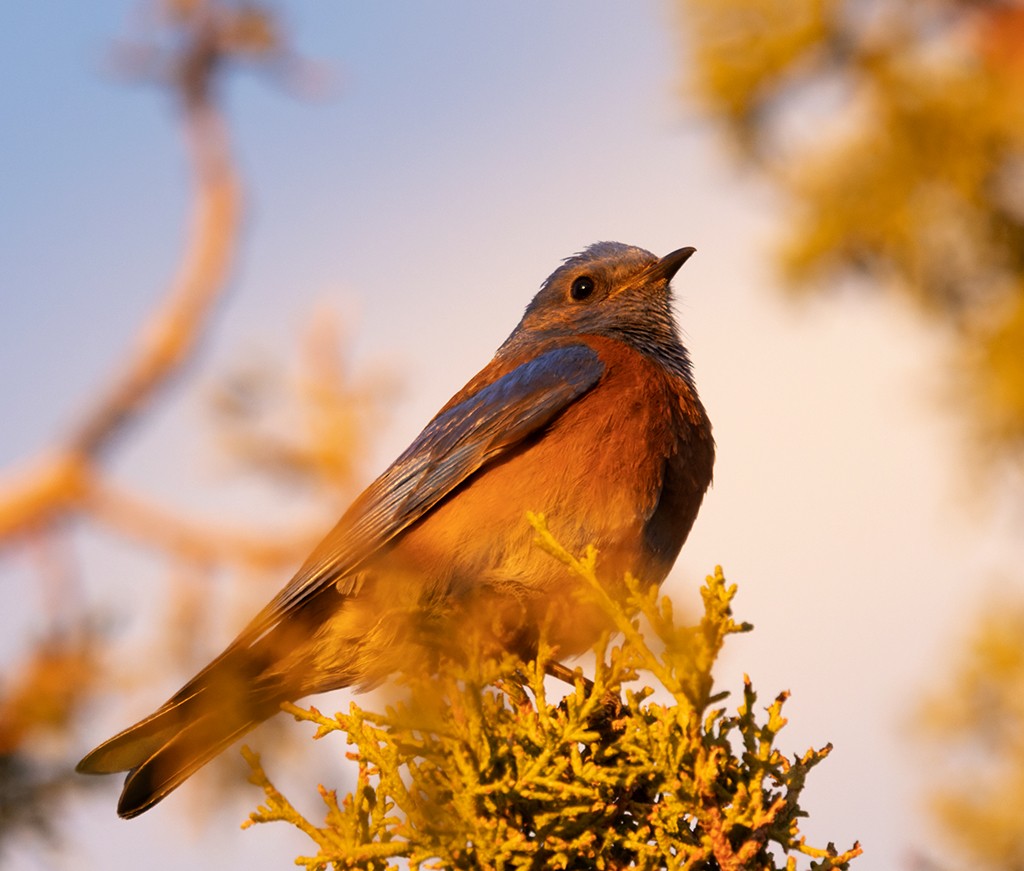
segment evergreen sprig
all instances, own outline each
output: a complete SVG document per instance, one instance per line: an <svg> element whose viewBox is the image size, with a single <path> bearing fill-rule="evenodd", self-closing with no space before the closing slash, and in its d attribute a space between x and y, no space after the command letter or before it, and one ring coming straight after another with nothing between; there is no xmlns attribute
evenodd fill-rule
<svg viewBox="0 0 1024 871"><path fill-rule="evenodd" d="M729 694L713 692L712 666L727 636L752 628L734 621L730 609L736 590L717 568L702 588L704 616L696 626L677 626L670 601L626 577L627 606L614 602L595 576L596 551L578 557L567 552L550 536L542 516L531 516L540 544L581 582L585 594L606 612L614 628L597 641L592 681L576 669L574 690L556 701L549 700L546 670L555 652L542 642L537 660L526 664L511 657L452 664L435 675L405 675L408 697L378 715L351 704L348 713L327 717L315 708L287 707L296 718L317 725L316 737L344 731L358 767L356 787L340 801L335 792L319 787L327 811L322 826L309 821L272 785L255 754L244 750L253 771L251 780L265 790L265 801L246 824L284 819L304 831L317 846L317 854L295 860L307 869L437 869L722 869L796 869L799 856L810 870L843 869L861 851L857 844L844 852L807 845L797 825L805 814L798 803L808 772L830 753L830 744L791 760L775 748L786 694L778 695L759 720L754 689L746 678L742 703L733 715L717 705ZM660 690L637 682L646 674Z"/></svg>

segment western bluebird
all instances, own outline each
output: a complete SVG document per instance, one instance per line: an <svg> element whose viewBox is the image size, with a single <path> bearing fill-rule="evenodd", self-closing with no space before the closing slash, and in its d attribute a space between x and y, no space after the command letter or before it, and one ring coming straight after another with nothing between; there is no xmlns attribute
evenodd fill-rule
<svg viewBox="0 0 1024 871"><path fill-rule="evenodd" d="M346 686L368 687L409 664L435 640L456 649L482 626L489 643L532 659L542 624L561 655L577 654L595 640L601 626L573 594L564 567L536 546L525 513L531 510L548 514L552 534L571 551L596 546L600 575L611 580L628 572L652 585L663 582L690 530L712 476L714 448L710 424L694 386L689 355L680 340L671 305L670 280L695 249L684 247L659 259L645 249L602 241L568 259L547 279L491 362L440 410L409 448L361 494L286 586L221 653L156 712L93 750L77 766L82 773L128 772L117 813L130 818L150 808L230 744L278 710L282 702Z"/></svg>

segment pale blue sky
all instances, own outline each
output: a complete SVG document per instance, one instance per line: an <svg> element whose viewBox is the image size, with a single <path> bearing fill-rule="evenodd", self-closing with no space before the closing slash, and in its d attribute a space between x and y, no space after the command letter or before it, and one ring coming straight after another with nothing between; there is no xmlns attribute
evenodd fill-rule
<svg viewBox="0 0 1024 871"><path fill-rule="evenodd" d="M917 820L919 790L900 741L908 709L972 607L970 590L1020 553L1010 541L1011 526L996 513L974 519L955 504L964 482L955 426L939 411L943 344L897 304L842 295L797 307L774 286L767 250L782 208L753 178L732 171L717 137L683 95L682 47L667 2L393 2L359 4L289 3L283 9L298 49L334 70L336 91L327 101L298 101L261 76L232 77L224 95L250 210L232 293L205 348L203 373L185 382L117 459L121 479L165 501L208 512L226 510L281 517L281 506L239 504L211 472L203 410L211 377L256 347L287 359L314 305L328 301L346 316L357 367L384 361L401 377L403 392L375 451L375 472L406 445L432 413L490 357L542 280L563 257L598 239L619 239L662 253L690 243L699 250L676 279L680 317L720 448L715 484L668 589L690 603L700 578L718 562L741 587L736 613L757 628L729 648L719 679L733 690L746 670L767 703L781 689L793 690L784 750L833 741L837 749L809 780L805 829L811 842L863 840L862 869L892 868L925 839ZM9 9L0 36L2 147L0 154L0 387L0 463L5 468L45 447L117 363L137 325L158 298L182 248L189 183L170 98L151 88L121 85L102 73L110 39L130 35L134 2L75 4L39 0ZM67 852L15 851L12 868L288 867L304 840L269 826L239 833L240 808L198 832L182 822L173 798L136 822L117 821L111 785L69 807ZM143 555L86 537L84 584L91 596L123 588L125 612L147 608ZM8 602L0 651L7 657L39 626L27 565L0 554L0 583ZM163 699L162 690L138 689L130 711L141 716Z"/></svg>

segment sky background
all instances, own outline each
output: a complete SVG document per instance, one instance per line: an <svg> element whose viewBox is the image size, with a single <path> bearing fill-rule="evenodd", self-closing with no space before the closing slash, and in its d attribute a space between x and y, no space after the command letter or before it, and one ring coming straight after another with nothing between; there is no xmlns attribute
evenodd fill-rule
<svg viewBox="0 0 1024 871"><path fill-rule="evenodd" d="M370 4L288 3L281 9L295 48L332 71L333 92L323 100L298 99L266 76L239 74L228 79L224 103L245 188L245 230L231 288L196 368L121 449L113 468L120 481L187 510L286 523L288 507L241 494L223 481L209 447L208 401L212 382L253 353L287 361L316 309L327 304L341 314L356 371L393 371L402 388L374 445L366 479L383 469L440 406L492 356L539 285L563 258L600 239L624 240L662 254L687 244L698 249L675 280L679 318L719 446L715 485L665 590L694 606L702 576L719 563L740 588L734 611L756 631L730 641L718 673L720 686L738 691L746 671L766 704L782 689L792 691L780 748L790 753L832 741L836 750L811 776L804 798L808 842L864 845L859 869L898 868L927 843L922 811L928 761L906 730L917 700L940 678L982 595L999 589L1003 571L1023 556L1009 499L974 489L957 420L944 405L945 338L897 300L842 290L798 303L783 294L771 266L770 249L787 211L769 189L733 166L722 139L686 92L685 22L668 3L520 0L493 4L383 0ZM53 442L118 364L173 273L184 242L191 184L172 99L157 88L124 84L105 72L112 40L139 34L144 16L134 1L69 4L41 0L8 8L0 35L2 145L0 169L0 469L14 469ZM73 797L60 812L64 848L23 843L0 860L17 869L288 867L308 842L286 825L236 829L259 793L204 822L181 812L189 786L137 821L121 822L113 812L120 781L110 777L108 788ZM94 603L116 599L125 613L150 607L146 556L89 531L79 537L84 595ZM0 648L4 669L44 625L30 565L22 553L0 552ZM137 687L130 710L100 714L76 755L162 701L168 688ZM313 791L309 778L285 792Z"/></svg>

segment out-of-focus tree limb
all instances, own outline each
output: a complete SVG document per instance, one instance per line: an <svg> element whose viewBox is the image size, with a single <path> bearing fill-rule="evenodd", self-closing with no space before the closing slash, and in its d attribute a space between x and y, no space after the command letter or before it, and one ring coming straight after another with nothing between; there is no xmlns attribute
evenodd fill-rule
<svg viewBox="0 0 1024 871"><path fill-rule="evenodd" d="M229 160L224 153L222 124L212 112L197 109L189 121L198 184L190 235L180 271L165 299L139 333L137 344L119 371L118 377L85 416L69 440L68 450L98 460L120 433L147 409L161 388L178 373L192 357L216 303L224 290L237 239L240 208L240 190Z"/></svg>
<svg viewBox="0 0 1024 871"><path fill-rule="evenodd" d="M0 484L0 539L37 527L80 504L96 483L97 465L126 427L142 415L160 390L189 362L216 302L223 291L237 235L240 193L238 184L224 151L220 125L211 110L198 107L189 119L192 135L199 184L188 247L180 272L161 305L140 333L138 344L120 368L115 381L104 391L63 445L11 481Z"/></svg>
<svg viewBox="0 0 1024 871"><path fill-rule="evenodd" d="M240 186L234 173L223 122L211 98L213 77L233 45L221 35L226 20L209 12L207 4L174 4L168 8L179 15L192 14L190 33L172 67L178 73L172 78L181 98L196 187L191 227L181 266L163 300L139 333L139 338L109 386L98 391L97 398L65 439L43 456L0 479L0 541L44 527L56 519L81 508L102 476L100 464L120 436L149 409L160 392L192 359L216 303L224 291L237 240L241 202Z"/></svg>
<svg viewBox="0 0 1024 871"><path fill-rule="evenodd" d="M237 246L243 204L217 88L226 70L246 62L309 92L311 70L286 50L276 15L255 0L149 0L147 22L158 24L139 42L118 47L112 60L118 74L156 84L176 98L190 158L193 187L188 232L179 268L109 381L98 388L75 424L44 451L0 476L0 544L40 556L36 586L44 615L15 665L0 673L0 841L26 827L43 830L54 817L54 801L79 782L66 755L83 749L52 739L69 737L98 686L151 677L153 662L182 664L206 655L220 626L210 602L211 587L223 583L249 583L279 574L315 545L317 522L276 530L256 530L200 519L115 483L107 472L112 455L156 407L170 384L194 364L219 300L226 291ZM380 401L379 383L353 383L342 365L330 318L319 316L316 333L307 341L304 380L274 396L274 410L296 401L303 415L275 438L266 419L271 404L261 401L268 385L256 378L236 397L237 415L220 419L228 450L246 475L268 478L271 466L286 485L301 484L334 512L356 482L354 457L365 442L365 417ZM117 645L108 650L102 622L76 594L77 564L64 550L82 521L144 546L168 572L154 590L164 601L162 624L147 633L148 655L123 656Z"/></svg>
<svg viewBox="0 0 1024 871"><path fill-rule="evenodd" d="M302 86L306 68L284 48L277 17L255 0L149 0L147 21L158 24L138 43L120 46L112 60L119 75L156 84L176 98L189 155L193 186L188 230L178 269L108 382L96 389L74 425L39 454L0 476L0 544L40 556L36 586L43 613L17 662L0 673L0 850L9 836L27 828L47 830L57 798L80 783L66 754L81 752L68 739L97 688L149 673L154 662L189 662L206 651L217 623L208 606L212 579L249 583L294 565L315 542L314 523L269 533L201 520L117 485L107 471L113 454L156 407L170 385L194 364L219 300L226 291L237 247L243 202L216 87L227 70L244 62ZM143 544L168 569L166 582L154 592L167 597L163 625L154 627L155 654L125 657L116 647L109 651L101 622L76 594L77 567L64 550L81 521L113 531L120 539ZM331 501L352 485L352 467L340 454L358 446L363 387L353 388L337 366L336 344L329 335L326 341L309 343L332 352L309 369L310 390L298 392L309 427L293 427L283 441L317 493ZM235 424L240 434L265 422L253 413ZM240 464L249 475L266 471L244 456ZM347 436L342 445L318 445L340 433Z"/></svg>
<svg viewBox="0 0 1024 871"><path fill-rule="evenodd" d="M38 458L29 466L0 480L0 540L9 539L17 534L35 531L79 503L92 487L92 466L87 457L66 447Z"/></svg>
<svg viewBox="0 0 1024 871"><path fill-rule="evenodd" d="M65 442L20 473L0 483L0 539L46 525L58 515L81 506L95 486L99 475L98 465L125 429L147 411L157 394L190 362L217 300L223 293L237 236L240 197L239 186L218 141L222 137L196 131L194 138L199 184L189 243L181 270L166 297L139 334L138 343L121 366L114 381L101 394ZM216 119L208 113L206 118L190 120L206 127L215 126Z"/></svg>
<svg viewBox="0 0 1024 871"><path fill-rule="evenodd" d="M308 527L299 526L292 532L278 533L274 536L183 517L177 513L117 487L103 480L92 490L89 500L90 517L108 526L127 538L198 564L222 564L254 569L272 569L293 565L316 544L319 535L311 533Z"/></svg>

